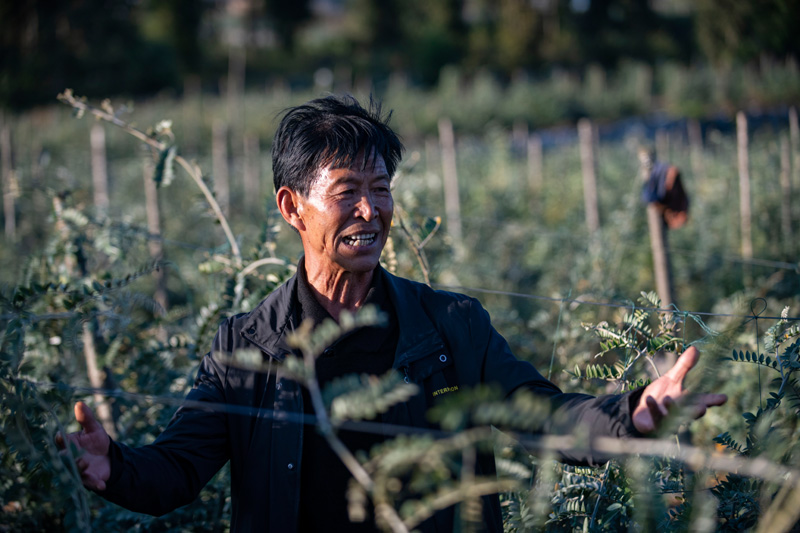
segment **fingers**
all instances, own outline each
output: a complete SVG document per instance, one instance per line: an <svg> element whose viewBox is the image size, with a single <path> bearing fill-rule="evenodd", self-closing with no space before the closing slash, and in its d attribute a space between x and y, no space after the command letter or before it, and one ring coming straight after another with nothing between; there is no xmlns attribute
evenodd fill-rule
<svg viewBox="0 0 800 533"><path fill-rule="evenodd" d="M648 431L651 431L660 425L661 421L674 411L678 406L677 402L669 396L664 397L661 402L650 396L646 396L645 403L651 419L647 421ZM695 419L701 418L706 413L708 408L710 407L723 405L727 400L727 395L721 394L708 393L691 397L687 406L688 412Z"/></svg>
<svg viewBox="0 0 800 533"><path fill-rule="evenodd" d="M85 450L80 450L80 455L71 456L74 460L75 465L78 473L84 486L92 490L99 491L104 491L106 488L106 481L110 475L110 461L108 457L94 454ZM65 455L69 454L69 451L65 449L58 453ZM69 441L74 434L67 437Z"/></svg>
<svg viewBox="0 0 800 533"><path fill-rule="evenodd" d="M101 424L96 419L91 409L84 403L79 401L74 405L74 414L76 419L86 433L91 433L97 431L104 431Z"/></svg>
<svg viewBox="0 0 800 533"><path fill-rule="evenodd" d="M699 352L696 347L691 346L681 354L676 363L668 372L672 377L680 382L682 382L686 375L696 364L699 359Z"/></svg>
<svg viewBox="0 0 800 533"><path fill-rule="evenodd" d="M673 403L669 397L665 397L662 402L658 402L654 397L648 396L645 400L648 408L654 421L657 421L669 415L669 406L673 405Z"/></svg>
<svg viewBox="0 0 800 533"><path fill-rule="evenodd" d="M74 461L82 482L86 488L98 491L103 491L106 487L105 480L101 477L103 470L102 465L98 463L103 459L88 453L75 457ZM66 454L67 450L62 450L60 454Z"/></svg>
<svg viewBox="0 0 800 533"><path fill-rule="evenodd" d="M703 394L699 395L694 398L694 418L697 419L705 415L706 412L709 407L723 405L727 400L727 395L723 394Z"/></svg>
<svg viewBox="0 0 800 533"><path fill-rule="evenodd" d="M692 407L694 419L698 419L705 415L709 407L723 405L727 400L727 395L723 394L718 394L708 393L706 394L700 394L692 398Z"/></svg>
<svg viewBox="0 0 800 533"><path fill-rule="evenodd" d="M100 491L105 490L106 486L105 482L102 478L98 477L94 471L87 465L79 468L82 483L88 488L93 490Z"/></svg>
<svg viewBox="0 0 800 533"><path fill-rule="evenodd" d="M633 424L639 432L646 434L655 430L669 413L669 409L673 404L671 399L667 398L661 402L657 401L653 396L647 395L642 398L638 407L633 415ZM642 407L642 400L644 404Z"/></svg>
<svg viewBox="0 0 800 533"><path fill-rule="evenodd" d="M706 406L719 406L725 404L728 398L726 394L720 394L708 393L700 395L698 401L702 401Z"/></svg>

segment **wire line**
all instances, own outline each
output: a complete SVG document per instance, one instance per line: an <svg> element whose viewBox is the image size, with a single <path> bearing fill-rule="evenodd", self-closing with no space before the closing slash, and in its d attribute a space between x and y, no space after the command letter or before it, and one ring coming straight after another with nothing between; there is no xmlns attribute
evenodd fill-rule
<svg viewBox="0 0 800 533"><path fill-rule="evenodd" d="M482 293L500 295L528 299L547 301L557 303L565 302L572 303L615 308L631 308L631 304L626 304L607 302L601 302L577 299L551 297L501 290L449 285L439 284L433 283L433 287L445 290ZM633 309L655 312L672 313L688 313L691 315L752 319L753 315L716 313L697 311L685 311L672 308L654 308L634 306ZM759 318L780 320L783 317L777 316L759 316ZM800 317L788 317L784 320L795 321L800 320Z"/></svg>

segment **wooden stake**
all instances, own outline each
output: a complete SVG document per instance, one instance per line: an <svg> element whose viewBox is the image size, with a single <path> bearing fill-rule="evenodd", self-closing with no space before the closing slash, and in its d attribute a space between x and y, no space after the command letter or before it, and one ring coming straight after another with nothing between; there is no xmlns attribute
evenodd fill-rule
<svg viewBox="0 0 800 533"><path fill-rule="evenodd" d="M789 125L790 159L792 163L792 170L790 174L790 186L800 190L800 127L798 124L798 113L796 107L791 107L789 111ZM793 251L798 250L793 244Z"/></svg>
<svg viewBox="0 0 800 533"><path fill-rule="evenodd" d="M229 213L230 189L228 163L228 145L227 128L225 124L216 120L212 126L212 162L214 185L214 191L222 212L227 216Z"/></svg>
<svg viewBox="0 0 800 533"><path fill-rule="evenodd" d="M528 176L528 182L530 190L536 195L543 189L543 153L542 140L540 134L534 134L528 137L527 144Z"/></svg>
<svg viewBox="0 0 800 533"><path fill-rule="evenodd" d="M99 123L94 123L90 132L91 158L91 165L92 177L94 206L99 217L104 217L108 214L109 204L108 181L105 128Z"/></svg>
<svg viewBox="0 0 800 533"><path fill-rule="evenodd" d="M226 35L228 47L228 71L226 87L227 107L227 121L231 142L231 149L234 161L238 161L243 147L242 139L245 120L244 105L244 93L246 77L246 61L247 57L246 36L246 26L251 15L251 0L229 0L226 4L228 19L226 30Z"/></svg>
<svg viewBox="0 0 800 533"><path fill-rule="evenodd" d="M97 361L97 356L93 333L89 322L84 322L83 327L82 338L83 342L84 354L88 377L92 388L98 390L104 389L104 378ZM97 417L112 440L117 438L117 434L111 406L103 394L99 392L95 392L93 396L96 403L96 409Z"/></svg>
<svg viewBox="0 0 800 533"><path fill-rule="evenodd" d="M148 247L151 258L155 261L162 261L164 257L163 244L161 240L162 231L161 226L160 205L157 185L153 179L154 167L152 158L146 156L143 173L147 223L149 236ZM154 299L165 313L168 309L167 275L164 268L160 268L156 273L156 287ZM166 341L166 332L162 330L160 334L162 341Z"/></svg>
<svg viewBox="0 0 800 533"><path fill-rule="evenodd" d="M243 181L245 197L245 202L248 208L255 209L259 209L261 200L260 185L261 172L260 165L260 151L259 140L257 135L248 132L243 136L244 145L243 150L244 158Z"/></svg>
<svg viewBox="0 0 800 533"><path fill-rule="evenodd" d="M594 153L593 130L592 125L589 119L583 118L578 121L578 128L580 153L583 181L585 212L587 228L590 234L596 233L600 226Z"/></svg>
<svg viewBox="0 0 800 533"><path fill-rule="evenodd" d="M672 279L671 263L668 248L668 229L664 220L661 206L657 203L652 202L647 204L647 216L653 261L656 290L662 303L662 307L668 307L675 302ZM640 154L640 179L643 184L649 180L655 161L652 160L649 154L645 156Z"/></svg>
<svg viewBox="0 0 800 533"><path fill-rule="evenodd" d="M780 157L781 169L780 173L781 199L781 223L783 236L784 252L788 257L793 257L794 247L792 229L791 197L792 193L790 153L789 138L788 140L785 134L780 137Z"/></svg>
<svg viewBox="0 0 800 533"><path fill-rule="evenodd" d="M202 89L199 75L187 75L184 79L184 88L182 102L183 125L182 129L183 137L181 152L185 154L194 154L198 152L199 137L198 139L199 128L195 127L197 117L204 117L202 106Z"/></svg>
<svg viewBox="0 0 800 533"><path fill-rule="evenodd" d="M33 189L32 195L33 213L43 213L48 209L47 202L47 189L44 169L42 164L43 156L45 152L39 139L33 142L31 153L31 185Z"/></svg>
<svg viewBox="0 0 800 533"><path fill-rule="evenodd" d="M793 178L794 186L800 187L800 127L798 124L798 113L796 107L791 107L789 111L790 147L792 155L793 166L793 170L792 174Z"/></svg>
<svg viewBox="0 0 800 533"><path fill-rule="evenodd" d="M749 146L747 118L741 111L736 114L737 134L738 160L740 195L741 252L744 259L752 259L753 253L751 215L751 203L749 161ZM749 285L750 279L750 268L745 264L745 280Z"/></svg>
<svg viewBox="0 0 800 533"><path fill-rule="evenodd" d="M656 287L658 294L664 308L668 307L675 302L672 286L672 281L671 264L668 251L667 240L667 228L658 204L654 203L648 203L647 210L648 224L653 258Z"/></svg>
<svg viewBox="0 0 800 533"><path fill-rule="evenodd" d="M443 175L445 200L445 211L447 222L447 228L453 240L457 254L461 253L463 244L458 179L457 173L455 141L452 123L449 118L441 118L438 123Z"/></svg>
<svg viewBox="0 0 800 533"><path fill-rule="evenodd" d="M5 237L10 240L14 240L16 235L15 191L15 181L13 169L13 158L10 126L3 120L0 123L0 181L2 181L3 206L4 214L4 225Z"/></svg>

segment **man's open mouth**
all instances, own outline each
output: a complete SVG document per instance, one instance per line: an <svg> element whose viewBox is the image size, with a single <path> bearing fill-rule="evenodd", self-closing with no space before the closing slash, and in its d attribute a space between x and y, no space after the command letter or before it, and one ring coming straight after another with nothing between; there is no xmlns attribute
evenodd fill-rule
<svg viewBox="0 0 800 533"><path fill-rule="evenodd" d="M362 234L347 236L343 238L344 242L348 245L357 247L362 246L368 246L372 244L375 240L377 236L377 233L366 233Z"/></svg>

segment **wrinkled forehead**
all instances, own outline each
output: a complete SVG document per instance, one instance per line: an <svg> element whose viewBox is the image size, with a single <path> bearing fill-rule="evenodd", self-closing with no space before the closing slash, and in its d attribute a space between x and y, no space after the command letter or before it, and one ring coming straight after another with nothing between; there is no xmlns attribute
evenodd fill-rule
<svg viewBox="0 0 800 533"><path fill-rule="evenodd" d="M340 152L335 154L331 154L322 157L322 163L318 169L320 171L326 168L335 169L352 169L362 171L366 170L376 172L388 173L384 159L376 150L373 146L365 149L361 149L356 152Z"/></svg>

